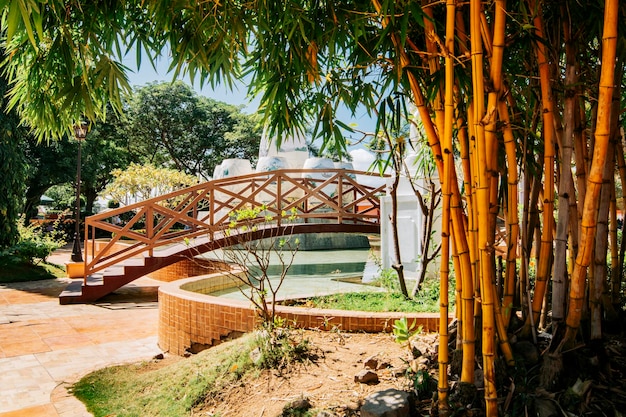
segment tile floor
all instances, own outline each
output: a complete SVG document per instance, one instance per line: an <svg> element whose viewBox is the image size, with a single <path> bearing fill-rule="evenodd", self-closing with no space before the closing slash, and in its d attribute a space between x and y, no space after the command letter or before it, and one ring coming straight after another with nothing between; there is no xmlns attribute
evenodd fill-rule
<svg viewBox="0 0 626 417"><path fill-rule="evenodd" d="M151 288L137 297L114 296L102 302L83 305L59 305L58 296L70 279L58 279L43 281L0 285L0 417L77 417L90 416L82 404L66 391L68 386L90 371L110 365L150 359L161 352L157 345L158 313L155 288L158 284L150 280L133 284L134 289ZM49 261L63 265L69 258L68 251L60 251Z"/></svg>

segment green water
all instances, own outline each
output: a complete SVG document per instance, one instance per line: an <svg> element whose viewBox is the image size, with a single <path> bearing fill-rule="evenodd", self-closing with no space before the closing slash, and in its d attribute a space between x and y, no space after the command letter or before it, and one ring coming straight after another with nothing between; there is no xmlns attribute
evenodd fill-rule
<svg viewBox="0 0 626 417"><path fill-rule="evenodd" d="M279 298L307 296L331 294L341 292L365 291L369 290L376 291L380 288L362 284L360 280L366 267L370 249L353 249L349 250L305 251L298 252L285 280L277 294ZM211 294L236 299L246 299L237 288L215 292ZM277 275L281 268L281 264L273 264L268 271L273 285L278 285ZM215 252L215 256L218 260L221 254Z"/></svg>

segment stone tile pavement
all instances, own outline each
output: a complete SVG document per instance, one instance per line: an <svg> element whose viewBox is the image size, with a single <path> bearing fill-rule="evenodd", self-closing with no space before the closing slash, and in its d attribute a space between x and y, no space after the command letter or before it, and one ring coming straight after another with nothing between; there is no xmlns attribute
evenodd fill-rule
<svg viewBox="0 0 626 417"><path fill-rule="evenodd" d="M82 404L66 391L69 386L88 372L110 365L151 359L162 351L157 347L158 306L156 300L156 290L158 282L143 278L98 302L89 304L59 306L58 295L71 280L63 279L0 285L0 417L77 417L90 416ZM62 265L69 260L69 250L62 250L55 253L48 261Z"/></svg>

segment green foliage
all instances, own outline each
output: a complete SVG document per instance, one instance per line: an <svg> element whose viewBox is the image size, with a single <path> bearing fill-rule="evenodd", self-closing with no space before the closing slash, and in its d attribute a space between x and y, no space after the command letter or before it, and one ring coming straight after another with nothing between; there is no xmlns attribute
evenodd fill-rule
<svg viewBox="0 0 626 417"><path fill-rule="evenodd" d="M0 251L0 264L25 263L35 265L43 261L45 262L48 256L55 250L61 247L65 244L62 234L59 230L58 223L55 223L50 231L44 231L38 224L32 224L25 226L22 221L18 221L17 226L19 233L19 241L15 244Z"/></svg>
<svg viewBox="0 0 626 417"><path fill-rule="evenodd" d="M358 311L389 312L419 312L426 311L418 300L408 300L397 292L355 292L313 297L306 299L302 303L308 307Z"/></svg>
<svg viewBox="0 0 626 417"><path fill-rule="evenodd" d="M37 213L37 207L40 203L40 198L51 186L70 183L72 188L75 186L78 144L75 140L67 138L52 142L38 142L33 136L28 136L20 143L28 162L28 168L26 182L26 203L23 211L26 219L34 218Z"/></svg>
<svg viewBox="0 0 626 417"><path fill-rule="evenodd" d="M407 318L404 317L400 319L395 321L393 325L393 336L396 341L401 344L407 344L413 338L418 335L422 333L423 329L421 325L416 328L415 321L409 325Z"/></svg>
<svg viewBox="0 0 626 417"><path fill-rule="evenodd" d="M0 256L0 283L28 282L66 277L67 276L66 271L64 266L57 265L49 263L41 262L36 265L18 262L19 263L14 262L16 258L4 258Z"/></svg>
<svg viewBox="0 0 626 417"><path fill-rule="evenodd" d="M7 112L5 103L8 85L7 79L0 73L0 103L3 113L0 119L0 236L0 250L16 243L19 235L16 225L23 202L22 197L25 189L26 169L26 161L23 149L20 142L26 134L25 129L19 127L20 121L16 112ZM4 56L0 51L0 60Z"/></svg>
<svg viewBox="0 0 626 417"><path fill-rule="evenodd" d="M75 207L76 191L74 187L73 188L71 184L67 183L66 184L54 185L47 190L46 193L47 196L53 199L53 201L50 206L54 210L71 210ZM85 207L82 201L81 202L81 207Z"/></svg>
<svg viewBox="0 0 626 417"><path fill-rule="evenodd" d="M156 165L175 169L194 176L202 175L207 178L212 174L215 166L227 158L245 158L255 162L261 137L261 129L254 117L242 114L240 108L199 95L193 91L191 87L179 81L172 83L152 83L137 89L129 100L128 119L128 133L132 151L142 159Z"/></svg>
<svg viewBox="0 0 626 417"><path fill-rule="evenodd" d="M197 178L176 170L164 168L160 168L150 164L139 164L131 163L125 170L117 169L112 171L113 180L107 187L104 192L106 195L110 196L113 200L129 204L135 201L140 201L164 194L196 184Z"/></svg>
<svg viewBox="0 0 626 417"><path fill-rule="evenodd" d="M260 358L255 364L264 369L272 369L281 372L286 371L290 371L294 363L303 361L307 359L311 348L309 340L305 338L301 333L289 327L276 326L265 326L260 330L255 333L255 343L259 350Z"/></svg>
<svg viewBox="0 0 626 417"><path fill-rule="evenodd" d="M400 288L398 278L397 271L391 268L387 268L380 271L380 275L374 279L373 285L376 285L386 289L392 292L397 292Z"/></svg>
<svg viewBox="0 0 626 417"><path fill-rule="evenodd" d="M433 391L436 387L436 383L431 376L427 370L419 370L411 376L411 378L413 385L413 389L417 396L417 398L421 400L430 398Z"/></svg>

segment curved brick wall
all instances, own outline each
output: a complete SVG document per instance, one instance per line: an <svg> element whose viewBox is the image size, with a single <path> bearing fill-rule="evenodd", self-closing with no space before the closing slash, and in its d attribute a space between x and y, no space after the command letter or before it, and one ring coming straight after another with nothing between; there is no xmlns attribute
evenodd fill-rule
<svg viewBox="0 0 626 417"><path fill-rule="evenodd" d="M185 279L162 285L159 289L159 329L158 336L160 349L174 354L183 355L187 352L197 352L231 338L253 330L257 322L257 317L249 302L223 298L202 294L234 286L234 280L219 273L206 276ZM281 306L277 306L277 314L299 327L329 330L336 328L346 332L359 331L372 332L391 331L393 321L406 316L411 324L415 319L416 324L423 326L424 331L437 331L439 318L439 313L380 313Z"/></svg>

